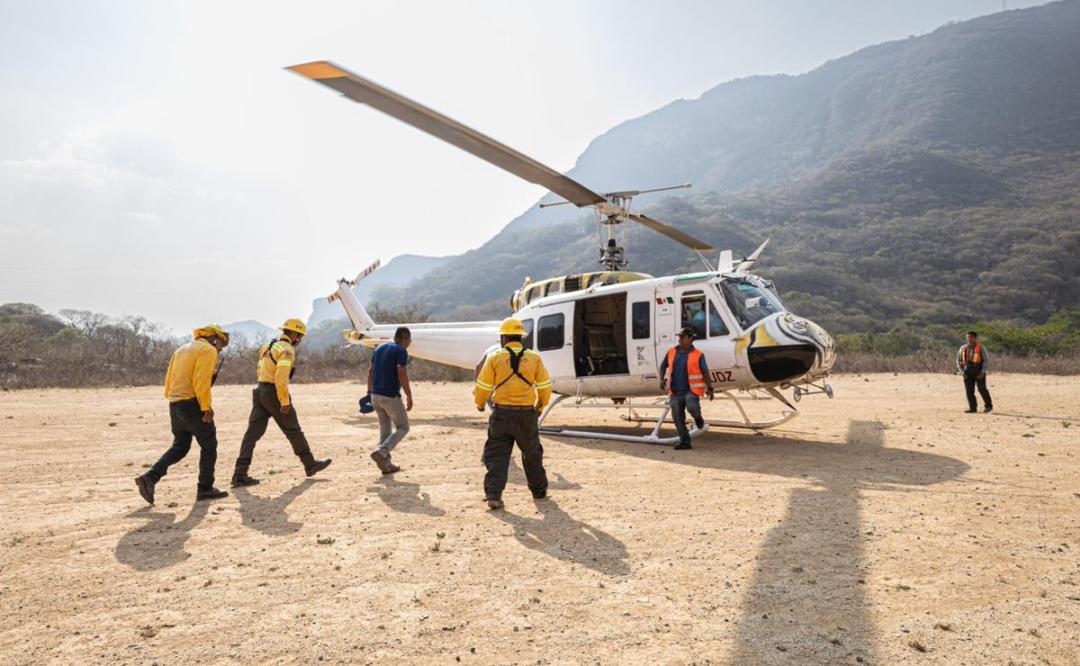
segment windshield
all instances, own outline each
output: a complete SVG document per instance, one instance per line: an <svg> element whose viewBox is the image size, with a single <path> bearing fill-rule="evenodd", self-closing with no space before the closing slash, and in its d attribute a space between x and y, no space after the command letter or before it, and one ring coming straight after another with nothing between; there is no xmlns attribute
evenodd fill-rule
<svg viewBox="0 0 1080 666"><path fill-rule="evenodd" d="M767 291L746 280L738 279L724 279L719 282L720 289L730 310L742 328L746 330L765 317L781 311L779 306Z"/></svg>

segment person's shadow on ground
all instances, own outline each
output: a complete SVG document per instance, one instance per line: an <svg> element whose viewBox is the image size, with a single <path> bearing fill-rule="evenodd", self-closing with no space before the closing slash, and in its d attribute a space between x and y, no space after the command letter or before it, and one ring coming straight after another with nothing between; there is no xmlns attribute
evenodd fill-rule
<svg viewBox="0 0 1080 666"><path fill-rule="evenodd" d="M583 489L581 484L569 481L559 473L548 470L549 480L548 490L562 491ZM510 463L508 474L508 482L512 484L523 486L527 486L527 481L523 470L517 462L516 458L512 457ZM554 481L549 479L554 476Z"/></svg>
<svg viewBox="0 0 1080 666"><path fill-rule="evenodd" d="M239 502L242 524L271 536L278 536L296 533L304 524L290 521L285 509L303 493L317 483L325 480L308 478L299 483L275 498L264 497L254 494L244 487L234 488L234 494Z"/></svg>
<svg viewBox="0 0 1080 666"><path fill-rule="evenodd" d="M445 515L445 510L432 505L429 493L420 491L421 484L397 481L392 475L384 475L377 480L374 485L367 488L367 492L374 492L390 508L399 512L425 515L439 517Z"/></svg>
<svg viewBox="0 0 1080 666"><path fill-rule="evenodd" d="M118 541L115 551L117 561L140 571L147 571L165 568L183 562L192 555L184 550L184 544L190 536L190 532L205 518L209 508L209 502L195 502L185 519L176 523L176 513L155 512L152 507L144 507L129 514L128 518L148 518L150 522L126 533Z"/></svg>
<svg viewBox="0 0 1080 666"><path fill-rule="evenodd" d="M514 535L518 542L528 548L562 560L574 562L610 576L628 575L630 571L626 546L616 538L582 521L578 521L561 509L555 500L549 499L535 501L535 506L542 518L533 518L517 515L505 510L491 511L490 515L514 527Z"/></svg>

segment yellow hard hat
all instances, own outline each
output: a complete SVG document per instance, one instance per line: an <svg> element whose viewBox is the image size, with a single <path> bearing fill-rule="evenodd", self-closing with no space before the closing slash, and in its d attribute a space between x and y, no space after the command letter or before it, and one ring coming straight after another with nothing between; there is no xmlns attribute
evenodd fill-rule
<svg viewBox="0 0 1080 666"><path fill-rule="evenodd" d="M281 330L286 331L291 331L302 335L306 335L306 327L305 323L298 319L294 318L290 318L283 323L280 327Z"/></svg>
<svg viewBox="0 0 1080 666"><path fill-rule="evenodd" d="M206 337L217 336L221 338L227 346L230 335L220 326L216 324L209 324L194 330L193 333L195 339Z"/></svg>
<svg viewBox="0 0 1080 666"><path fill-rule="evenodd" d="M513 318L507 318L502 323L499 330L499 335L514 335L525 336L527 333L521 321Z"/></svg>

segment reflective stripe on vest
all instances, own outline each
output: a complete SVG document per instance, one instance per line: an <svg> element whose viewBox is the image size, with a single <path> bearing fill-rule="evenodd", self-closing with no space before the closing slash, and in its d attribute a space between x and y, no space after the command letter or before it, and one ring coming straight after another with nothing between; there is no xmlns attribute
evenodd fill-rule
<svg viewBox="0 0 1080 666"><path fill-rule="evenodd" d="M965 346L965 364L977 364L981 365L982 361L982 357L981 346L979 342L976 342L973 348L970 344Z"/></svg>
<svg viewBox="0 0 1080 666"><path fill-rule="evenodd" d="M689 353L687 359L687 367L688 379L691 392L700 397L705 395L706 389L706 383L701 369L700 362L702 356L702 352L696 348L692 348ZM669 350L667 357L667 367L665 379L669 388L669 394L674 396L674 391L672 385L672 378L674 363L677 347L674 347Z"/></svg>

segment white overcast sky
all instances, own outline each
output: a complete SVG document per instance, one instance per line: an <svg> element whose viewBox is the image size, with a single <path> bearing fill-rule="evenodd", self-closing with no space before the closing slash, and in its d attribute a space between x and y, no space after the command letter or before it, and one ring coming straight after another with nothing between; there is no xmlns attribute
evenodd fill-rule
<svg viewBox="0 0 1080 666"><path fill-rule="evenodd" d="M331 292L338 277L402 253L453 254L478 246L545 193L536 187L282 69L291 64L327 58L473 126L559 170L568 170L592 138L621 122L743 75L802 72L867 45L929 31L944 23L1002 10L1001 0L875 0L642 2L621 1L207 2L0 0L0 302L29 301L53 311L72 306L114 315L142 315L182 331L204 322L255 319L272 325L289 316L308 317L311 299ZM1010 10L1043 2L1009 0Z"/></svg>

